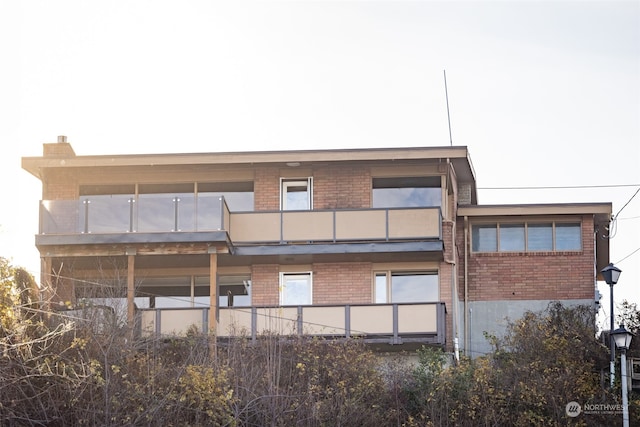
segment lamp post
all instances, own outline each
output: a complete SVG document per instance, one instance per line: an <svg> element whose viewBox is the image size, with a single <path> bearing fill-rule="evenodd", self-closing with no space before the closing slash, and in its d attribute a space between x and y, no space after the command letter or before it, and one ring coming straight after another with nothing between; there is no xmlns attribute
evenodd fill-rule
<svg viewBox="0 0 640 427"><path fill-rule="evenodd" d="M609 333L610 343L610 387L613 388L615 376L615 343L612 335L614 328L614 310L613 287L617 282L622 271L616 267L611 263L600 271L605 281L610 287L610 328Z"/></svg>
<svg viewBox="0 0 640 427"><path fill-rule="evenodd" d="M623 416L623 427L629 427L628 397L627 396L627 383L628 381L627 376L626 351L629 349L633 334L625 329L624 325L621 325L618 329L612 332L615 342L615 344L621 352L621 382L622 394Z"/></svg>

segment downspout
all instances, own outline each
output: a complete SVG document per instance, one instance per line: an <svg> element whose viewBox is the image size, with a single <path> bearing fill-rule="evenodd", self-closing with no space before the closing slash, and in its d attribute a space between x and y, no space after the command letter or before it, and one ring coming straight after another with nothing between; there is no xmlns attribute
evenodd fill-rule
<svg viewBox="0 0 640 427"><path fill-rule="evenodd" d="M457 251L456 240L456 233L455 206L449 210L448 187L453 184L450 175L452 166L449 158L447 158L447 164L443 195L446 209L445 214L447 218L446 221L450 221L451 225L451 255L452 259L444 261L451 266L451 295L452 317L452 335L453 339L454 355L456 363L459 361L459 347L458 324L458 308L457 279L457 270L456 255ZM456 193L452 189L452 194ZM450 215L451 219L448 218Z"/></svg>
<svg viewBox="0 0 640 427"><path fill-rule="evenodd" d="M465 355L469 356L470 339L469 332L470 334L469 322L468 315L469 317L468 294L468 218L466 215L464 218L464 347Z"/></svg>

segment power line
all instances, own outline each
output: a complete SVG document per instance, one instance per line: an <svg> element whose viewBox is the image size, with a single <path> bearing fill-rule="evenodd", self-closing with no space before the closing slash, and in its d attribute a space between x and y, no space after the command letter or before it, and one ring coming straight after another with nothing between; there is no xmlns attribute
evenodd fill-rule
<svg viewBox="0 0 640 427"><path fill-rule="evenodd" d="M618 261L613 264L618 264L625 260L636 253L636 252L640 251L640 246L633 251Z"/></svg>
<svg viewBox="0 0 640 427"><path fill-rule="evenodd" d="M635 197L640 191L640 186L636 191L631 197L622 207L616 214L614 217L614 219L618 217L618 216L622 211Z"/></svg>
<svg viewBox="0 0 640 427"><path fill-rule="evenodd" d="M564 186L524 186L502 187L477 187L478 190L537 190L560 189L579 189L602 188L611 188L634 187L640 187L640 184L610 184L608 185L586 185Z"/></svg>

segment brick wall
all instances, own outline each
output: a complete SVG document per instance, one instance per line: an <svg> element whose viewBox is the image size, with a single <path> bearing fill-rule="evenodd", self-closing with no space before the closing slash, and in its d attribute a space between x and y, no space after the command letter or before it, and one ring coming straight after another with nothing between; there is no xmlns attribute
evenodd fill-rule
<svg viewBox="0 0 640 427"><path fill-rule="evenodd" d="M361 166L326 166L312 171L313 181L313 209L334 209L357 208L367 208L371 206L371 176L368 168ZM280 170L276 167L258 167L255 172L254 190L255 210L278 210L280 206Z"/></svg>
<svg viewBox="0 0 640 427"><path fill-rule="evenodd" d="M313 264L313 304L343 304L372 303L372 268L370 263L322 263L324 264Z"/></svg>
<svg viewBox="0 0 640 427"><path fill-rule="evenodd" d="M328 166L314 170L314 209L336 209L359 208L369 208L371 205L371 175L369 169L362 166L352 165L350 166Z"/></svg>
<svg viewBox="0 0 640 427"><path fill-rule="evenodd" d="M60 142L56 143L47 143L43 144L43 157L71 157L75 156L75 152L69 143L65 142ZM66 137L61 137L64 138L66 141Z"/></svg>
<svg viewBox="0 0 640 427"><path fill-rule="evenodd" d="M256 264L252 266L252 305L260 306L263 305L279 305L279 266L274 264Z"/></svg>
<svg viewBox="0 0 640 427"><path fill-rule="evenodd" d="M496 253L469 253L468 280L469 300L474 301L511 300L537 300L589 299L594 297L594 265L593 218L589 216L582 216L582 251L562 252ZM459 270L460 298L464 298L464 258L461 256ZM463 232L458 232L458 242L460 248L464 248ZM459 231L464 226L459 221Z"/></svg>
<svg viewBox="0 0 640 427"><path fill-rule="evenodd" d="M58 199L69 200L77 199L79 197L78 192L78 187L76 175L72 171L59 169L61 170L50 170L46 171L46 175L43 179L43 192L42 196L43 200L54 200Z"/></svg>
<svg viewBox="0 0 640 427"><path fill-rule="evenodd" d="M280 179L279 169L275 167L257 167L255 171L254 192L254 206L256 211L271 210L279 210L280 206L280 188L279 177Z"/></svg>

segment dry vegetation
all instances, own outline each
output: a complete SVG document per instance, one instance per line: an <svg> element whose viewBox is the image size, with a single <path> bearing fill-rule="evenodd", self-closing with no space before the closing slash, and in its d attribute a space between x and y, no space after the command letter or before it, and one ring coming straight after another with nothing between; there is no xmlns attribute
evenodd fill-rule
<svg viewBox="0 0 640 427"><path fill-rule="evenodd" d="M195 333L183 338L131 340L127 330L114 325L112 329L96 331L92 324L67 318L53 321L30 302L28 291L31 283L2 259L0 355L0 421L4 425L62 426L79 425L104 425L319 426L393 426L607 425L619 421L615 415L566 417L565 404L573 400L615 403L619 393L610 394L601 384L600 369L607 366L607 349L594 338L593 311L584 307L569 309L555 304L542 313L530 313L511 325L508 336L501 340L494 339L495 351L483 357L451 365L442 350L425 348L418 352L419 362L411 366L392 358L380 358L358 340L324 340L306 337L263 336L255 341L240 338L212 345L212 337ZM637 400L631 408L633 422L638 422Z"/></svg>

